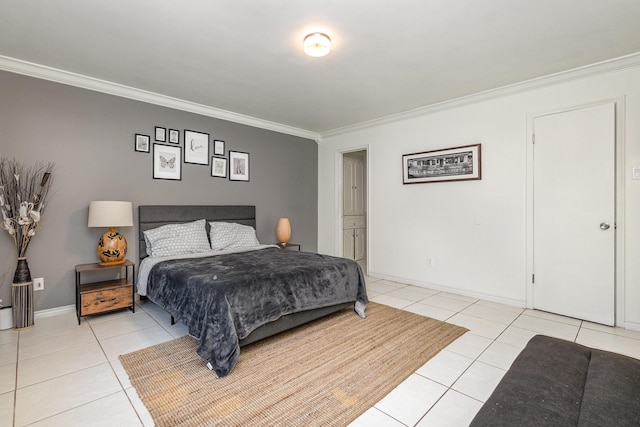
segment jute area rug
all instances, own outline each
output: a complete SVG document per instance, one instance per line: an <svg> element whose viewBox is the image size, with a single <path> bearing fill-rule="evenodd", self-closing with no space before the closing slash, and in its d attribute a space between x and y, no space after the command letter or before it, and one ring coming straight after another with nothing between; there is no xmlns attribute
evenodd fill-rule
<svg viewBox="0 0 640 427"><path fill-rule="evenodd" d="M441 350L465 332L464 328L372 302L368 307L366 319L362 319L349 309L242 348L239 361L229 376L219 380L195 352L197 341L187 336L119 357L133 384L157 426L345 426L370 408Z"/></svg>

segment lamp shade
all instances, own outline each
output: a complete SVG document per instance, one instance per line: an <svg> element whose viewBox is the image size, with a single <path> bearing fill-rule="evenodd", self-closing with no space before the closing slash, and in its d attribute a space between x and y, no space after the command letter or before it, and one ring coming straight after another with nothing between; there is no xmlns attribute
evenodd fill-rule
<svg viewBox="0 0 640 427"><path fill-rule="evenodd" d="M316 32L307 35L304 39L304 50L307 55L314 57L321 57L326 55L330 52L331 46L331 42L330 38L325 33Z"/></svg>
<svg viewBox="0 0 640 427"><path fill-rule="evenodd" d="M123 201L91 201L89 208L88 227L128 227L133 226L132 203Z"/></svg>
<svg viewBox="0 0 640 427"><path fill-rule="evenodd" d="M276 236L279 242L284 245L288 242L291 236L291 227L290 222L288 218L279 218L276 228Z"/></svg>
<svg viewBox="0 0 640 427"><path fill-rule="evenodd" d="M127 243L125 237L115 230L115 227L128 227L133 226L132 203L120 201L94 201L90 203L89 210L88 227L107 227L110 229L104 233L98 241L97 250L97 255L101 261L100 265L106 266L119 265L124 263L127 252Z"/></svg>

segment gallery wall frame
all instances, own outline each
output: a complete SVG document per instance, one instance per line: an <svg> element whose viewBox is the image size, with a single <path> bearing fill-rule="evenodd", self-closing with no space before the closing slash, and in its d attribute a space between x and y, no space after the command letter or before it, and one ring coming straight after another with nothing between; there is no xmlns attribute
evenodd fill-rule
<svg viewBox="0 0 640 427"><path fill-rule="evenodd" d="M250 172L249 153L233 151L229 151L229 180L234 181L250 181Z"/></svg>
<svg viewBox="0 0 640 427"><path fill-rule="evenodd" d="M482 180L481 161L481 144L468 145L436 150L408 154L402 155L403 184L429 183L440 182L474 180Z"/></svg>
<svg viewBox="0 0 640 427"><path fill-rule="evenodd" d="M182 147L162 144L153 144L153 179L176 180L181 180L182 175L181 168L181 163Z"/></svg>
<svg viewBox="0 0 640 427"><path fill-rule="evenodd" d="M155 141L164 142L166 142L166 128L156 126L155 129Z"/></svg>
<svg viewBox="0 0 640 427"><path fill-rule="evenodd" d="M214 148L213 150L214 152L213 154L216 156L224 156L225 152L224 146L225 142L221 140L214 140L213 144Z"/></svg>
<svg viewBox="0 0 640 427"><path fill-rule="evenodd" d="M144 152L149 153L150 151L150 137L149 135L139 134L135 134L134 149L138 152Z"/></svg>
<svg viewBox="0 0 640 427"><path fill-rule="evenodd" d="M185 148L184 162L194 164L209 165L209 134L207 133L188 130L184 130L184 150Z"/></svg>
<svg viewBox="0 0 640 427"><path fill-rule="evenodd" d="M213 156L211 160L211 177L227 178L227 159L224 157L219 157Z"/></svg>
<svg viewBox="0 0 640 427"><path fill-rule="evenodd" d="M176 129L169 129L169 142L172 143L178 144L179 143L179 139L180 131Z"/></svg>

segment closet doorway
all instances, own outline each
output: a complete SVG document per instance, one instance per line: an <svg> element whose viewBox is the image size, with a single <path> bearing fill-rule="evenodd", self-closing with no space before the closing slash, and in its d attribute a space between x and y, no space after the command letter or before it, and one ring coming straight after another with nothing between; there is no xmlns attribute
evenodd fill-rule
<svg viewBox="0 0 640 427"><path fill-rule="evenodd" d="M366 249L367 223L366 219L367 193L367 153L366 150L342 153L342 211L341 215L342 233L342 256L357 261L366 273L366 265L367 256Z"/></svg>

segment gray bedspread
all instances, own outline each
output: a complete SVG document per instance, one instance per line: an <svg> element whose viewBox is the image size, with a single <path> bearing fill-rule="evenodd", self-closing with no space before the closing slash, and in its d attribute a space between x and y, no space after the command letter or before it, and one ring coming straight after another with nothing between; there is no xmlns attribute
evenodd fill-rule
<svg viewBox="0 0 640 427"><path fill-rule="evenodd" d="M248 252L228 254L201 258L179 259L161 262L153 267L149 275L147 290L148 297L163 307L177 319L188 327L189 334L199 339L198 355L206 360L219 378L229 374L237 362L240 353L239 340L244 338L257 328L286 314L343 303L354 302L356 311L362 318L368 301L363 274L358 264L351 260L324 255L271 248Z"/></svg>

